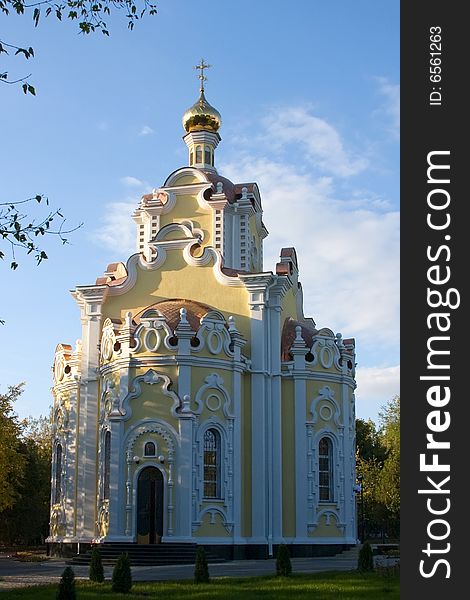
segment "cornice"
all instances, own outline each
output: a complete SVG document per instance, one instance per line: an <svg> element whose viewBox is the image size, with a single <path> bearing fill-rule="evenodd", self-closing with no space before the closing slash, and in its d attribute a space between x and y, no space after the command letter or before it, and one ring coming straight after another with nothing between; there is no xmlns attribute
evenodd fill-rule
<svg viewBox="0 0 470 600"><path fill-rule="evenodd" d="M100 376L104 377L119 371L124 368L144 368L172 366L176 365L181 366L204 367L221 369L225 371L241 370L246 372L247 368L246 362L236 361L232 359L225 359L204 357L193 355L187 356L175 355L159 355L139 357L133 357L129 359L124 358L116 360L103 366L99 370Z"/></svg>
<svg viewBox="0 0 470 600"><path fill-rule="evenodd" d="M333 382L341 384L346 384L354 390L357 386L356 381L350 376L338 373L338 374L326 372L306 370L308 369L300 370L293 370L293 361L289 363L283 363L283 366L287 365L288 367L292 365L292 369L286 370L285 369L281 370L281 376L286 378L301 379L318 382L320 381L329 382Z"/></svg>
<svg viewBox="0 0 470 600"><path fill-rule="evenodd" d="M102 305L104 301L105 301L109 291L109 287L105 284L103 285L77 286L74 290L70 290L71 295L73 296L79 306L89 305L95 304Z"/></svg>

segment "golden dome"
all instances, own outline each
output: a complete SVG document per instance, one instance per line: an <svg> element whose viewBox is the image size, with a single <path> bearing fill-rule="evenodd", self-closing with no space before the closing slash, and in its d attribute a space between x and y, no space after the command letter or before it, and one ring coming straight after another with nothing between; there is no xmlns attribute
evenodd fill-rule
<svg viewBox="0 0 470 600"><path fill-rule="evenodd" d="M201 89L199 100L184 113L182 121L184 129L188 132L206 130L217 132L221 125L221 115L214 107L209 104L204 95L204 91Z"/></svg>

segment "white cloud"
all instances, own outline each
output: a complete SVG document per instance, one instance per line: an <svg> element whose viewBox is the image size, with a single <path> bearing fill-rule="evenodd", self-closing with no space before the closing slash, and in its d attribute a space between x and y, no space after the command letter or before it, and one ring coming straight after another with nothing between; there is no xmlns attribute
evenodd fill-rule
<svg viewBox="0 0 470 600"><path fill-rule="evenodd" d="M145 136L150 135L154 133L154 131L151 127L147 125L143 125L139 132L140 137L141 136Z"/></svg>
<svg viewBox="0 0 470 600"><path fill-rule="evenodd" d="M389 119L390 123L389 130L394 137L398 138L400 130L400 85L391 83L386 77L377 77L378 89L379 93L384 97L384 105L376 112L380 114L383 114Z"/></svg>
<svg viewBox="0 0 470 600"><path fill-rule="evenodd" d="M125 176L120 179L120 182L129 187L142 187L146 186L146 183L132 176Z"/></svg>
<svg viewBox="0 0 470 600"><path fill-rule="evenodd" d="M105 207L106 211L103 217L101 227L95 230L92 234L94 241L115 252L125 260L130 255L136 252L136 227L131 216L138 204L138 199L130 199L126 201L109 203Z"/></svg>
<svg viewBox="0 0 470 600"><path fill-rule="evenodd" d="M356 408L357 416L361 418L371 418L377 421L377 416L381 408L389 400L400 393L400 365L387 367L361 367L357 369L356 378L357 382L356 399Z"/></svg>
<svg viewBox="0 0 470 600"><path fill-rule="evenodd" d="M360 338L361 344L376 347L380 344L392 347L398 343L399 329L399 212L367 207L366 202L349 202L335 198L334 180L328 177L318 178L302 173L294 166L259 158L247 157L224 167L224 175L239 181L255 181L259 183L263 201L264 220L270 234L265 243L265 270L273 270L281 247L295 246L298 254L301 280L303 285L305 314L314 318L319 327L329 327L348 336Z"/></svg>
<svg viewBox="0 0 470 600"><path fill-rule="evenodd" d="M272 148L278 148L287 144L294 144L301 147L307 160L315 166L327 173L340 177L348 177L356 175L365 169L368 165L367 159L346 150L344 142L336 129L326 121L312 114L311 109L304 107L283 107L270 111L263 121L266 131L266 139Z"/></svg>

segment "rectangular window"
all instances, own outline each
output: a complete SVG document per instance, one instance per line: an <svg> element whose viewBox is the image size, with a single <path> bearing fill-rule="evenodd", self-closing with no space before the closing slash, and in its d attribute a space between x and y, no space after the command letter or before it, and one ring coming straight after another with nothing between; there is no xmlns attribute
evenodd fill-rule
<svg viewBox="0 0 470 600"><path fill-rule="evenodd" d="M320 440L318 448L319 452L318 468L319 480L318 478L319 490L319 500L325 502L332 501L333 497L332 488L332 444L330 439L325 437Z"/></svg>

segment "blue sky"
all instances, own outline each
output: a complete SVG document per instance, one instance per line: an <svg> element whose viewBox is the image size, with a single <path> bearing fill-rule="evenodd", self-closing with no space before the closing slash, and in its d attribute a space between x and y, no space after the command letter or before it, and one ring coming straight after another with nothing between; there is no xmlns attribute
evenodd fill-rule
<svg viewBox="0 0 470 600"><path fill-rule="evenodd" d="M28 385L16 408L20 416L46 414L50 404L51 366L57 342L74 344L81 334L78 308L68 291L78 285L93 283L111 261L125 261L134 248L132 212L141 194L161 185L169 173L187 163L187 151L182 139L181 115L197 99L198 83L193 67L203 56L213 67L207 71L206 97L221 112L223 121L216 161L218 172L234 180L259 182L269 235L265 243L265 270L273 269L281 246L296 245L305 295L305 314L314 318L317 324L356 338L358 367L357 416L376 420L380 407L399 390L399 1L348 0L245 1L160 0L156 17L145 18L130 32L121 13L107 20L111 36L80 36L74 23L45 19L35 30L28 17L1 17L1 40L35 48L35 59L2 58L1 70L8 69L12 77L30 74L38 97L26 96L15 86L0 87L2 141L0 152L1 201L18 201L41 192L47 195L52 206L61 208L71 226L84 222L65 247L53 238L44 243L50 259L38 267L31 259L18 255L20 266L13 274L4 263L1 273L0 317L7 321L1 328L0 390L23 380Z"/></svg>

